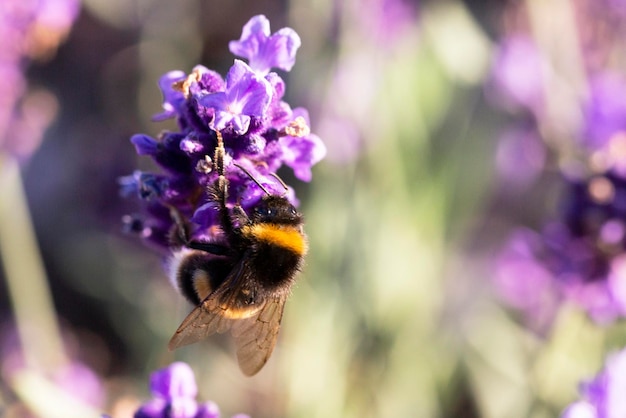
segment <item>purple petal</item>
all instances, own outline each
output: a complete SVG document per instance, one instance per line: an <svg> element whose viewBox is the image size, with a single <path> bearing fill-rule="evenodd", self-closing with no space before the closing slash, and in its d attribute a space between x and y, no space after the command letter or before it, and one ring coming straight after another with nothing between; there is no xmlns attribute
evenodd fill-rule
<svg viewBox="0 0 626 418"><path fill-rule="evenodd" d="M242 34L239 41L233 41L229 42L229 49L233 54L247 59L251 61L255 55L257 55L261 47L261 45L265 43L270 34L270 21L263 15L255 15L243 26Z"/></svg>
<svg viewBox="0 0 626 418"><path fill-rule="evenodd" d="M250 60L250 66L257 71L262 72L267 72L272 68L278 68L286 71L290 71L295 63L296 55L297 51L301 45L301 40L297 33L292 28L283 28L271 36L268 41L264 46L262 53L257 56L255 60Z"/></svg>
<svg viewBox="0 0 626 418"><path fill-rule="evenodd" d="M215 118L213 122L213 128L217 130L223 130L227 125L231 125L237 134L243 134L247 132L251 116L264 117L272 98L273 91L269 82L263 78L255 74L246 64L236 59L227 76L226 88L225 92L212 93L200 98L201 105L206 107L216 109Z"/></svg>
<svg viewBox="0 0 626 418"><path fill-rule="evenodd" d="M239 41L230 41L229 46L232 53L238 56L248 59L250 67L255 71L261 74L267 74L271 68L279 68L286 71L290 71L294 64L296 53L301 44L300 38L294 30L290 28L283 28L270 36L270 27L269 22L265 16L261 15L257 15L252 18L244 27Z"/></svg>
<svg viewBox="0 0 626 418"><path fill-rule="evenodd" d="M281 144L284 144L284 155L283 159L286 165L292 168L296 177L303 181L309 182L312 178L311 167L322 159L326 155L326 150L325 146L319 137L313 134L303 137L287 137L281 138Z"/></svg>
<svg viewBox="0 0 626 418"><path fill-rule="evenodd" d="M273 72L266 75L265 78L270 84L272 87L274 92L273 95L273 100L280 100L284 95L286 89L284 80L276 73Z"/></svg>
<svg viewBox="0 0 626 418"><path fill-rule="evenodd" d="M312 176L310 168L326 156L326 147L318 136L310 133L308 135L302 136L287 136L280 138L280 143L282 150L282 159L285 164L293 169L296 177L303 181L310 181ZM298 118L303 119L308 130L309 122L308 112L302 108L296 108L293 111L294 122Z"/></svg>
<svg viewBox="0 0 626 418"><path fill-rule="evenodd" d="M203 96L200 100L201 105L209 108L213 108L217 110L224 110L228 108L228 98L225 92L216 92Z"/></svg>
<svg viewBox="0 0 626 418"><path fill-rule="evenodd" d="M158 142L150 136L142 134L136 134L131 137L131 142L135 147L138 155L156 155L158 148Z"/></svg>
<svg viewBox="0 0 626 418"><path fill-rule="evenodd" d="M226 91L229 110L233 113L238 114L243 114L251 116L263 116L267 109L272 98L273 90L272 86L266 79L255 74L250 67L240 60L236 59L227 76L227 87Z"/></svg>
<svg viewBox="0 0 626 418"><path fill-rule="evenodd" d="M193 371L186 363L180 362L176 362L167 367L156 371L152 373L150 381L151 390L155 396L159 396L168 400L176 398L183 397L194 399L197 394L197 388Z"/></svg>
<svg viewBox="0 0 626 418"><path fill-rule="evenodd" d="M218 210L219 211L218 207L215 202L210 201L210 202L204 204L197 208L193 215L191 219L192 222L197 224L206 229L213 225L217 223L219 216Z"/></svg>
<svg viewBox="0 0 626 418"><path fill-rule="evenodd" d="M153 116L153 120L160 121L168 119L176 115L176 114L186 99L180 90L174 88L175 83L183 80L187 77L185 73L181 71L171 71L162 76L159 81L159 85L163 96L163 102L162 106L164 111Z"/></svg>
<svg viewBox="0 0 626 418"><path fill-rule="evenodd" d="M253 116L264 116L272 97L272 89L267 81L256 76L250 76L243 79L228 93L231 100L231 105L240 106L242 114Z"/></svg>

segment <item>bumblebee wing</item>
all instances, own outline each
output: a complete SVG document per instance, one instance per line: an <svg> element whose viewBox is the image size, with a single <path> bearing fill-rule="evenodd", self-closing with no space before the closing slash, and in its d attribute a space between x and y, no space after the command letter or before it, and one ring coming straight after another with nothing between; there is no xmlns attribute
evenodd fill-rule
<svg viewBox="0 0 626 418"><path fill-rule="evenodd" d="M273 350L276 343L286 299L285 294L267 299L257 314L248 318L242 319L232 324L231 333L234 337L238 361L240 368L245 375L251 376L257 373L265 364L269 358Z"/></svg>
<svg viewBox="0 0 626 418"><path fill-rule="evenodd" d="M224 283L213 292L185 318L172 337L167 347L171 350L200 341L215 333L224 333L243 317L255 315L262 306L254 306L246 310L238 309L238 299L245 291L245 282L242 278L245 270L241 263L226 279Z"/></svg>

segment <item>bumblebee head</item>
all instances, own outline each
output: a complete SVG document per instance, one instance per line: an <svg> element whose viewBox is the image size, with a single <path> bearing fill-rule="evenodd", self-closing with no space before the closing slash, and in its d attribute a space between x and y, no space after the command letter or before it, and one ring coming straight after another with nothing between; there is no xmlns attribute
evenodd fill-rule
<svg viewBox="0 0 626 418"><path fill-rule="evenodd" d="M285 197L268 194L261 199L257 205L253 208L253 212L251 216L251 221L254 223L267 223L293 225L300 225L302 222L302 216L296 209Z"/></svg>

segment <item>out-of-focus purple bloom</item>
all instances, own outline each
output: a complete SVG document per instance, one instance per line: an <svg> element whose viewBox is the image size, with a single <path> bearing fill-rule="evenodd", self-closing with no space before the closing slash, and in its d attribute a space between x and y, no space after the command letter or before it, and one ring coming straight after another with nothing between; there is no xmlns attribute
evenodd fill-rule
<svg viewBox="0 0 626 418"><path fill-rule="evenodd" d="M295 206L298 201L292 188L284 185L274 176L282 166L290 167L298 179L311 181L311 167L325 157L326 149L320 138L311 132L308 114L303 108L292 109L283 99L286 88L285 82L274 72L263 75L240 60L235 60L225 80L218 73L197 65L189 75L178 71L166 73L160 80L163 97L163 111L155 119L175 118L178 124L178 131L165 131L156 138L143 134L134 135L131 140L138 154L148 156L156 162L163 172L159 173L136 172L120 179L122 195L139 197L145 204L147 214L124 217L125 227L165 250L169 248L168 236L172 226L171 208L175 208L184 218L191 221L190 239L204 241L214 239L219 232L219 221L215 204L207 190L217 179L213 160L217 143L217 131L222 136L226 153L224 160L225 174L229 183L229 205L239 204L248 214L266 192L239 167L244 167L269 193L283 195ZM280 30L275 39L258 50L264 53L265 62L283 62L283 49L273 49L266 45L282 45ZM255 31L264 25L264 18L257 16L243 32L253 38L240 41L247 45L265 38ZM279 54L275 61L268 58L271 54Z"/></svg>
<svg viewBox="0 0 626 418"><path fill-rule="evenodd" d="M563 202L560 220L547 224L540 235L528 232L514 234L499 259L496 277L496 284L506 301L511 305L526 312L530 316L543 316L543 312L560 300L569 300L581 307L598 323L607 323L626 315L626 214L626 180L609 172L591 179L571 181Z"/></svg>
<svg viewBox="0 0 626 418"><path fill-rule="evenodd" d="M585 105L585 121L586 131L583 138L585 145L590 149L597 149L605 145L614 135L626 132L626 102L623 97L626 97L626 83L624 79L616 74L607 73L597 75L591 79L589 85L590 95L589 99Z"/></svg>
<svg viewBox="0 0 626 418"><path fill-rule="evenodd" d="M178 362L172 364L168 367L157 371L152 374L150 380L150 385L152 393L156 396L160 396L166 399L173 399L178 397L187 398L195 398L197 395L197 388L193 371L186 363Z"/></svg>
<svg viewBox="0 0 626 418"><path fill-rule="evenodd" d="M264 15L257 15L250 19L244 26L240 40L229 42L229 48L232 53L237 56L248 59L250 67L256 72L262 75L266 74L273 68L278 68L289 72L295 63L295 59L296 53L301 44L300 36L291 28L283 28L273 34L270 35L270 22Z"/></svg>
<svg viewBox="0 0 626 418"><path fill-rule="evenodd" d="M496 267L494 276L496 288L507 304L523 312L528 323L535 329L544 329L550 322L558 305L560 295L554 290L555 282L553 274L542 262L538 255L542 253L543 245L542 237L537 233L528 229L520 228L513 233L497 259Z"/></svg>
<svg viewBox="0 0 626 418"><path fill-rule="evenodd" d="M507 37L498 45L492 65L491 83L487 85L491 88L490 93L510 106L521 106L533 112L539 112L543 107L543 97L545 93L544 78L548 68L539 50L531 39L523 35Z"/></svg>
<svg viewBox="0 0 626 418"><path fill-rule="evenodd" d="M609 6L611 9L613 11L623 15L626 15L626 1L622 0L607 0L599 2L598 3Z"/></svg>
<svg viewBox="0 0 626 418"><path fill-rule="evenodd" d="M174 362L170 366L153 372L150 379L150 388L154 398L141 406L135 414L135 418L220 418L218 405L211 401L199 404L195 400L198 391L193 371L185 362ZM236 415L240 418L249 417L245 415Z"/></svg>
<svg viewBox="0 0 626 418"><path fill-rule="evenodd" d="M357 23L360 24L362 32L371 37L378 43L381 48L390 48L405 36L408 29L415 26L418 16L418 11L415 2L403 0L364 0L359 3L358 8Z"/></svg>
<svg viewBox="0 0 626 418"><path fill-rule="evenodd" d="M29 156L39 144L44 132L55 116L57 103L50 93L28 93L26 80L23 75L31 59L49 56L53 52L66 35L78 12L80 4L78 0L41 0L37 1L3 0L0 10L0 88L0 151L22 158Z"/></svg>
<svg viewBox="0 0 626 418"><path fill-rule="evenodd" d="M626 416L626 398L623 397L626 392L626 349L609 356L606 361L603 370L591 380L580 384L580 391L584 400L578 401L567 407L560 418L621 418Z"/></svg>
<svg viewBox="0 0 626 418"><path fill-rule="evenodd" d="M263 117L267 110L273 93L271 85L263 78L254 73L251 68L240 60L236 59L227 76L225 91L208 94L200 99L200 103L204 106L215 110L215 115L211 128L222 132L230 124L237 135L245 134L248 130L252 116Z"/></svg>
<svg viewBox="0 0 626 418"><path fill-rule="evenodd" d="M104 386L99 376L89 367L75 358L69 358L67 362L57 365L53 368L41 368L33 369L33 365L27 363L17 332L11 327L7 327L0 336L0 360L0 381L11 382L14 376L23 371L36 371L53 383L61 390L89 405L98 408L104 407L106 395ZM76 354L71 357L78 357Z"/></svg>

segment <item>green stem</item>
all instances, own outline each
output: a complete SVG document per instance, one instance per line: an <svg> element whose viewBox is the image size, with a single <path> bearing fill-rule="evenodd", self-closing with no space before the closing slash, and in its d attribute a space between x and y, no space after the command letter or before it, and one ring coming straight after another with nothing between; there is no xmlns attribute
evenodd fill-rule
<svg viewBox="0 0 626 418"><path fill-rule="evenodd" d="M67 362L59 327L45 271L39 250L22 183L19 165L13 158L0 155L0 256L5 272L7 286L15 317L16 326L21 343L26 367L33 370L46 371L53 371Z"/></svg>

